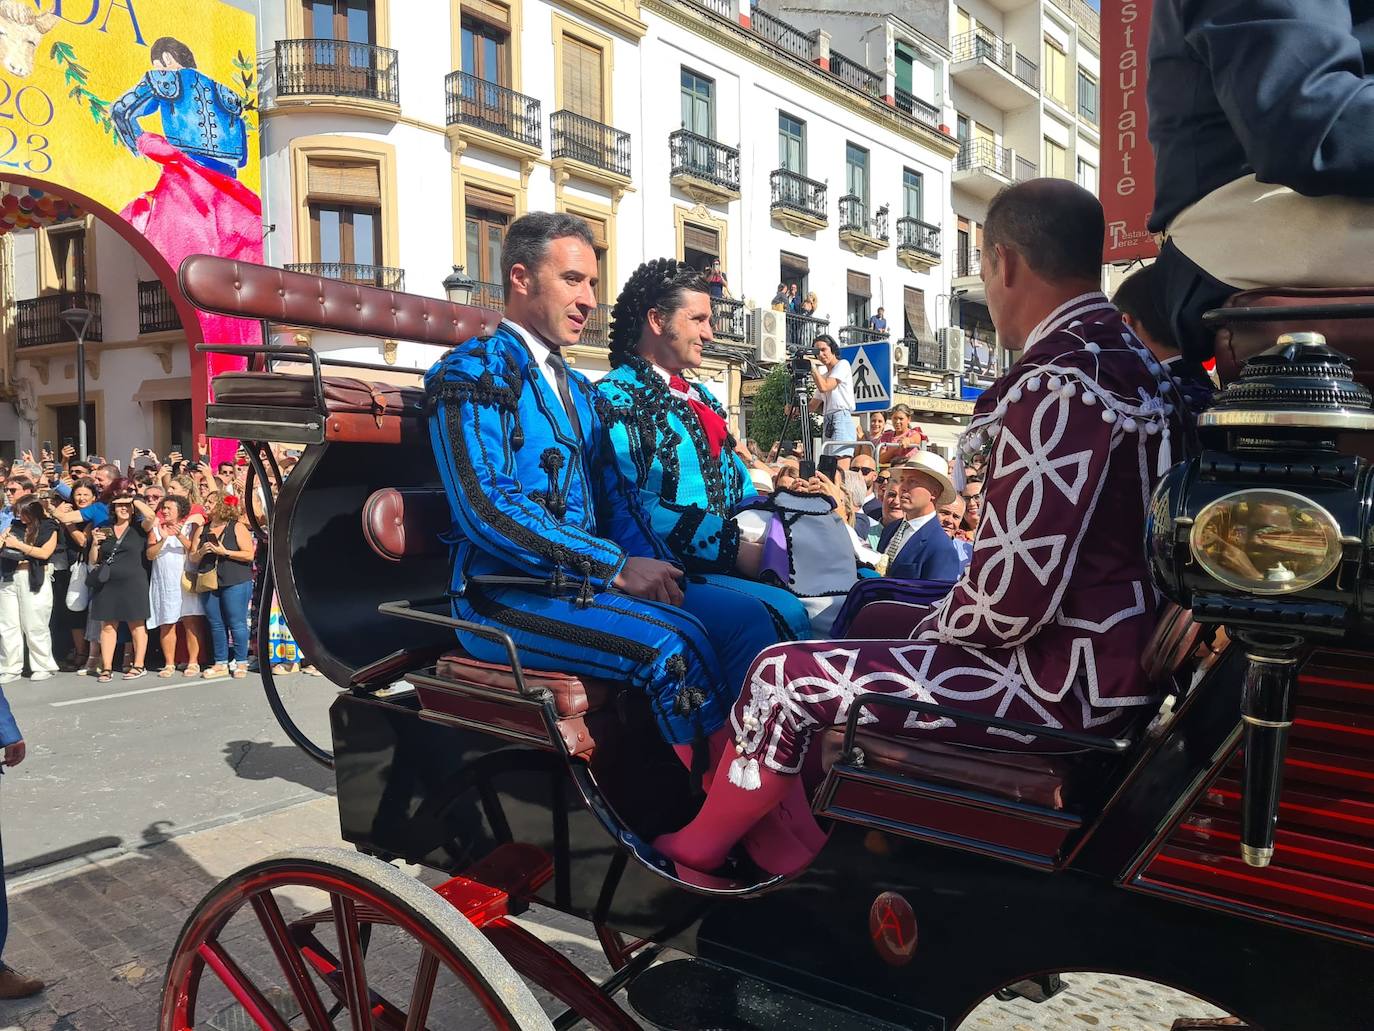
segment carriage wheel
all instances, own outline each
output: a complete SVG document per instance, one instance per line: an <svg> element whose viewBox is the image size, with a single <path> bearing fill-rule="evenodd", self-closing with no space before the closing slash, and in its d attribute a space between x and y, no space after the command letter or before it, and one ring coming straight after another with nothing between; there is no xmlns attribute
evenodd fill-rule
<svg viewBox="0 0 1374 1031"><path fill-rule="evenodd" d="M182 929L164 979L159 1031L187 1031L207 1027L214 1016L235 1008L261 1031L350 1029L354 1031L414 1031L428 1027L548 1029L552 1026L528 988L495 948L474 926L431 889L382 861L343 849L313 848L288 851L247 868L221 882L199 904Z"/></svg>

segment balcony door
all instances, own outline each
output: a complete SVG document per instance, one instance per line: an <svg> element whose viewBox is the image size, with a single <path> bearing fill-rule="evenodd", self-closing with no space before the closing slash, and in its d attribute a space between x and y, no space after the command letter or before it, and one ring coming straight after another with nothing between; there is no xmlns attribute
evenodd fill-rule
<svg viewBox="0 0 1374 1031"><path fill-rule="evenodd" d="M805 175L806 167L805 122L781 111L779 117L779 168L801 175Z"/></svg>
<svg viewBox="0 0 1374 1031"><path fill-rule="evenodd" d="M601 49L574 36L565 34L562 40L563 108L597 123L604 123L603 72L604 55Z"/></svg>
<svg viewBox="0 0 1374 1031"><path fill-rule="evenodd" d="M333 88L344 94L370 95L376 93L378 73L372 47L377 42L374 0L302 0L304 8L304 24L309 37L321 42L313 48L314 75L328 77Z"/></svg>
<svg viewBox="0 0 1374 1031"><path fill-rule="evenodd" d="M312 161L308 171L308 205L311 228L312 261L327 266L319 274L393 288L395 284L381 282L383 259L380 179L378 165L367 162Z"/></svg>
<svg viewBox="0 0 1374 1031"><path fill-rule="evenodd" d="M866 220L868 216L869 186L869 154L867 150L852 144L846 144L846 193L858 199L862 209L854 214L857 219Z"/></svg>
<svg viewBox="0 0 1374 1031"><path fill-rule="evenodd" d="M49 280L60 294L83 293L87 291L87 234L83 225L59 230L49 229L46 234L52 258L52 268Z"/></svg>
<svg viewBox="0 0 1374 1031"><path fill-rule="evenodd" d="M683 149L680 159L691 172L711 178L715 173L715 149L705 142L715 138L714 112L714 81L683 66L680 71L680 94L681 128L702 139L687 139L683 141Z"/></svg>
<svg viewBox="0 0 1374 1031"><path fill-rule="evenodd" d="M910 169L903 169L903 216L923 221L923 177L921 173Z"/></svg>
<svg viewBox="0 0 1374 1031"><path fill-rule="evenodd" d="M465 215L466 271L476 282L473 303L481 306L502 309L504 305L504 291L501 264L506 231L515 214L514 199L496 193L465 186L464 199Z"/></svg>
<svg viewBox="0 0 1374 1031"><path fill-rule="evenodd" d="M524 108L514 110L508 90L511 85L509 50L510 44L509 13L506 8L484 0L471 8L465 2L461 28L461 56L463 77L461 91L462 117L465 124L483 127L506 136L515 128L517 119L523 120Z"/></svg>

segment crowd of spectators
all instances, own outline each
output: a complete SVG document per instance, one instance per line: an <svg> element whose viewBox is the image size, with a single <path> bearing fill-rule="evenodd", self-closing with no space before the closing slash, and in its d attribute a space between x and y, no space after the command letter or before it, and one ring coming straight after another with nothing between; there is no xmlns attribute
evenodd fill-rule
<svg viewBox="0 0 1374 1031"><path fill-rule="evenodd" d="M0 465L5 502L0 511L0 685L25 677L44 682L61 669L91 676L99 682L140 679L156 668L158 677L244 678L253 668L250 608L254 571L262 560L247 509L263 514L262 485L248 491L246 457L211 465L173 451L163 460L149 449L135 449L126 465L96 455L81 457L69 443L56 453L46 448ZM252 615L272 619L274 672L315 672L300 657L273 600L271 612ZM283 450L277 460L286 473L299 455Z"/></svg>

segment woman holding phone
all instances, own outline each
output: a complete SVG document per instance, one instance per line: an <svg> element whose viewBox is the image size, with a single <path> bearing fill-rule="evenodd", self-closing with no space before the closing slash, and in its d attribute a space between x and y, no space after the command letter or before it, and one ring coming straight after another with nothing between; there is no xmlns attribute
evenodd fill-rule
<svg viewBox="0 0 1374 1031"><path fill-rule="evenodd" d="M149 562L146 555L148 538L156 524L156 515L143 501L135 496L129 481L121 481L115 487L109 506L111 522L109 526L95 529L90 554L92 582L90 616L100 624L99 646L102 661L96 679L103 683L111 681L119 623L128 624L134 650L133 661L122 679L131 680L146 676L145 660L147 644L146 622L150 614L149 583Z"/></svg>
<svg viewBox="0 0 1374 1031"><path fill-rule="evenodd" d="M253 578L254 540L243 519L243 509L238 496L225 490L209 506L209 521L196 536L192 557L202 571L212 567L217 571L217 587L201 595L210 627L213 663L202 675L207 678L224 676L229 671L230 649L232 644L233 677L240 680L247 676L249 630L248 613Z"/></svg>
<svg viewBox="0 0 1374 1031"><path fill-rule="evenodd" d="M53 602L49 563L58 545L58 526L49 518L43 502L33 495L27 495L15 503L16 520L0 539L0 655L0 683L11 683L22 674L26 643L32 681L49 680L58 670L52 654L50 620Z"/></svg>

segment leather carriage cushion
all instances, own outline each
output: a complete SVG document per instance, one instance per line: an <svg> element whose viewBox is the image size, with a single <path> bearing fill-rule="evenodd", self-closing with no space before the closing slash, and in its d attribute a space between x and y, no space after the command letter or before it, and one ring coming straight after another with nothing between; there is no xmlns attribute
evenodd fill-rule
<svg viewBox="0 0 1374 1031"><path fill-rule="evenodd" d="M1235 323L1225 325L1216 332L1215 341L1218 377L1224 385L1234 380L1246 359L1275 345L1278 336L1286 332L1313 331L1322 333L1331 347L1349 356L1354 364L1356 379L1368 387L1374 388L1374 319L1358 318L1335 320L1299 320ZM1332 288L1266 288L1240 292L1229 298L1224 307L1288 307L1313 304L1374 303L1374 287L1336 287Z"/></svg>
<svg viewBox="0 0 1374 1031"><path fill-rule="evenodd" d="M574 675L524 668L523 673L526 685L531 688L546 688L553 696L555 711L563 718L579 716L605 707L615 695L617 688L606 682ZM517 686L509 666L479 661L457 650L441 656L436 667L436 674L439 678L476 684L481 686L516 692Z"/></svg>
<svg viewBox="0 0 1374 1031"><path fill-rule="evenodd" d="M864 751L866 768L978 791L1009 800L1060 810L1073 800L1071 776L1076 769L1084 767L1085 757L1080 755L1044 755L1004 752L927 740L899 739L859 730L854 743ZM843 727L830 727L821 737L822 759L826 768L839 759L844 737Z"/></svg>
<svg viewBox="0 0 1374 1031"><path fill-rule="evenodd" d="M423 389L403 387L394 384L369 382L354 378L325 376L322 381L326 411L331 413L364 415L372 417L380 425L382 419L389 416L422 417L425 411L425 397ZM216 403L314 409L316 405L313 377L273 372L238 372L221 374L213 380Z"/></svg>
<svg viewBox="0 0 1374 1031"><path fill-rule="evenodd" d="M364 538L375 553L388 561L400 561L405 558L437 558L447 554L447 547L439 537L450 528L451 517L446 495L438 490L384 488L371 494L364 503L362 517Z"/></svg>

